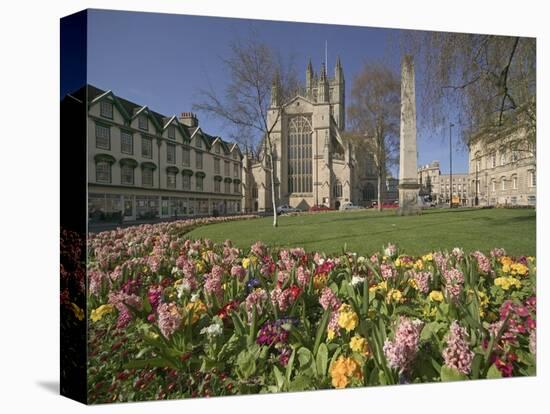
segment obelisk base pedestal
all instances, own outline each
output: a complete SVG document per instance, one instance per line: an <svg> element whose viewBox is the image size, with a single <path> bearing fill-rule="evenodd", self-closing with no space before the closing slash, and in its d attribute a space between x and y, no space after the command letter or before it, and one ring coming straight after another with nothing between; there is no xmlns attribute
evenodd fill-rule
<svg viewBox="0 0 550 414"><path fill-rule="evenodd" d="M408 184L400 184L398 188L399 190L399 207L397 211L397 215L417 215L421 214L421 208L418 201L420 185L417 183L412 183Z"/></svg>

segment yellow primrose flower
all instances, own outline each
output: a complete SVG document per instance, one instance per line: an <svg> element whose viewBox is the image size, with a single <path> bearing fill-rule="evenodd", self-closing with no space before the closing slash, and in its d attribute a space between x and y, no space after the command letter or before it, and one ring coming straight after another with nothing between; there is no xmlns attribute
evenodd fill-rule
<svg viewBox="0 0 550 414"><path fill-rule="evenodd" d="M502 267L502 272L505 273L509 273L511 269L511 266L508 264L504 264Z"/></svg>
<svg viewBox="0 0 550 414"><path fill-rule="evenodd" d="M358 324L358 317L356 313L352 309L350 305L346 304L342 304L339 309L338 321L338 325L342 328L349 332L356 328Z"/></svg>
<svg viewBox="0 0 550 414"><path fill-rule="evenodd" d="M435 302L442 302L444 299L444 297L441 291L431 291L429 295L429 297L430 301Z"/></svg>
<svg viewBox="0 0 550 414"><path fill-rule="evenodd" d="M110 304L104 304L91 311L90 319L94 322L97 322L102 319L104 315L108 314L114 311L114 306Z"/></svg>
<svg viewBox="0 0 550 414"><path fill-rule="evenodd" d="M401 265L401 260L398 258L394 261L395 267L400 267Z"/></svg>
<svg viewBox="0 0 550 414"><path fill-rule="evenodd" d="M519 288L517 289L521 288L521 282L517 279L513 277L509 276L511 277L500 277L495 279L494 282L495 285L500 287L504 290L508 290L512 287Z"/></svg>
<svg viewBox="0 0 550 414"><path fill-rule="evenodd" d="M250 259L248 258L244 258L242 261L242 266L247 270L250 265Z"/></svg>
<svg viewBox="0 0 550 414"><path fill-rule="evenodd" d="M200 318L202 315L206 313L206 305L200 300L198 300L194 302L190 302L186 305L186 309L188 313L193 311L192 322L192 323L196 323Z"/></svg>
<svg viewBox="0 0 550 414"><path fill-rule="evenodd" d="M85 316L84 313L84 312L79 306L72 302L69 304L71 305L71 309L78 320L83 320Z"/></svg>
<svg viewBox="0 0 550 414"><path fill-rule="evenodd" d="M403 301L405 299L403 299L401 291L397 289L392 289L387 293L386 298L386 303L396 302L398 303Z"/></svg>
<svg viewBox="0 0 550 414"><path fill-rule="evenodd" d="M521 263L515 263L511 265L511 271L512 275L518 275L523 276L527 274L528 272L528 267Z"/></svg>
<svg viewBox="0 0 550 414"><path fill-rule="evenodd" d="M197 260L195 264L195 268L198 273L200 274L204 273L206 267L205 262L201 260Z"/></svg>
<svg viewBox="0 0 550 414"><path fill-rule="evenodd" d="M510 266L513 262L513 260L508 256L502 256L500 259L500 261L503 266L506 265Z"/></svg>
<svg viewBox="0 0 550 414"><path fill-rule="evenodd" d="M152 331L148 331L146 334L149 338L154 339L155 339L159 338L159 334L156 333Z"/></svg>
<svg viewBox="0 0 550 414"><path fill-rule="evenodd" d="M334 339L335 335L335 331L334 330L329 328L328 330L327 328L327 339L330 340Z"/></svg>
<svg viewBox="0 0 550 414"><path fill-rule="evenodd" d="M313 285L315 290L319 290L323 288L327 285L327 275L323 273L314 276L313 281Z"/></svg>
<svg viewBox="0 0 550 414"><path fill-rule="evenodd" d="M424 264L422 260L418 259L413 266L415 270L422 270L424 268Z"/></svg>
<svg viewBox="0 0 550 414"><path fill-rule="evenodd" d="M362 371L360 366L353 358L349 357L339 356L339 358L331 365L330 369L330 373L332 381L332 385L336 388L345 388L349 384L349 380L353 378L360 380L363 378Z"/></svg>
<svg viewBox="0 0 550 414"><path fill-rule="evenodd" d="M369 292L384 291L388 290L387 289L387 282L385 281L383 281L369 288Z"/></svg>
<svg viewBox="0 0 550 414"><path fill-rule="evenodd" d="M422 260L426 262L431 262L433 260L433 256L432 253L428 253L427 255L422 256Z"/></svg>
<svg viewBox="0 0 550 414"><path fill-rule="evenodd" d="M369 351L368 344L367 340L363 337L358 335L354 335L356 336L352 337L349 344L352 351L359 353L365 356L366 357L368 357L370 353Z"/></svg>

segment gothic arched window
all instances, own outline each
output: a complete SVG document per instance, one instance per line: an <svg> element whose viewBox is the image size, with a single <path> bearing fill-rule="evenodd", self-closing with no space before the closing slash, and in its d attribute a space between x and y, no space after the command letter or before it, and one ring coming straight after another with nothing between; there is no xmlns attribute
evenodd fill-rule
<svg viewBox="0 0 550 414"><path fill-rule="evenodd" d="M303 116L298 116L291 119L289 125L288 154L288 193L312 193L312 132L310 120Z"/></svg>
<svg viewBox="0 0 550 414"><path fill-rule="evenodd" d="M339 198L342 197L342 185L340 181L338 180L336 180L334 184L333 190L333 194L335 198Z"/></svg>

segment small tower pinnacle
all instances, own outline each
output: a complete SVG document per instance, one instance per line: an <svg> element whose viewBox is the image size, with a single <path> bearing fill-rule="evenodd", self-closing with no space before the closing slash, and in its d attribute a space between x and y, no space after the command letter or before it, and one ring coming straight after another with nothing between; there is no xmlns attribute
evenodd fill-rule
<svg viewBox="0 0 550 414"><path fill-rule="evenodd" d="M313 69L311 61L311 59L310 58L306 69L306 92L309 96L311 94L311 90L313 86L313 77L314 79Z"/></svg>
<svg viewBox="0 0 550 414"><path fill-rule="evenodd" d="M280 90L280 76L278 70L277 70L273 78L271 92L271 107L276 107L280 106L280 98L279 94Z"/></svg>

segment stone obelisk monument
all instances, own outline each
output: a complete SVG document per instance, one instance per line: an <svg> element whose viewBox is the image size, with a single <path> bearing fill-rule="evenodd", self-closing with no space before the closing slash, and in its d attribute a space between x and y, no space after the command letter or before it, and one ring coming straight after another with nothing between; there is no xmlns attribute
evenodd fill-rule
<svg viewBox="0 0 550 414"><path fill-rule="evenodd" d="M401 67L401 103L400 126L400 162L399 185L399 206L398 213L402 215L416 214L420 214L420 206L418 200L420 185L418 184L417 167L416 121L415 77L413 59L411 55L406 55L402 58Z"/></svg>

